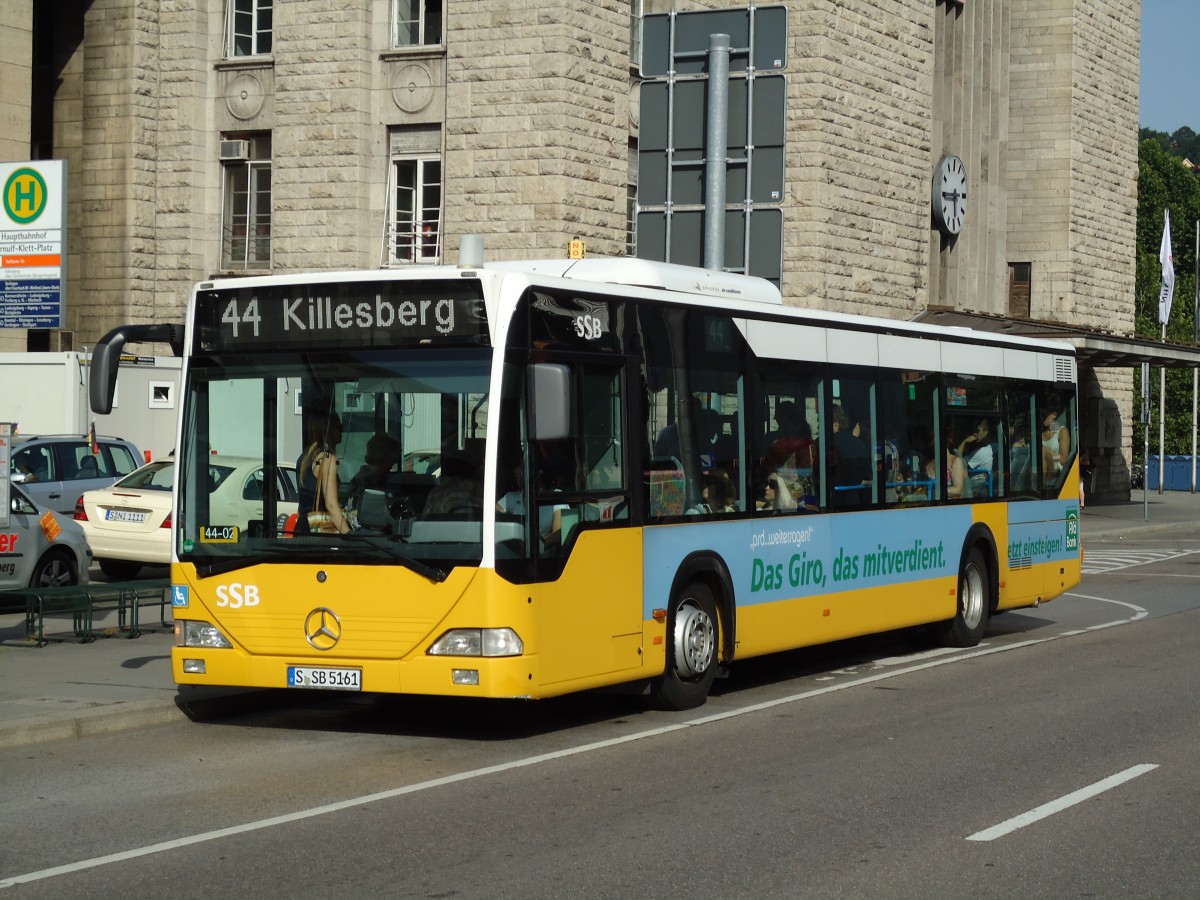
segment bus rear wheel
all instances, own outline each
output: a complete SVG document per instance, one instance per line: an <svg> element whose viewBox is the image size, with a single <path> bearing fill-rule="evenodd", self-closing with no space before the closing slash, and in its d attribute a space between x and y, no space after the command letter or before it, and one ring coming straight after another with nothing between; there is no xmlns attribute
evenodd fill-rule
<svg viewBox="0 0 1200 900"><path fill-rule="evenodd" d="M707 698L717 667L719 640L719 621L714 598L709 586L694 581L672 600L667 620L667 656L665 673L653 681L651 687L651 701L656 708L671 710L685 710L701 706Z"/></svg>
<svg viewBox="0 0 1200 900"><path fill-rule="evenodd" d="M976 547L970 550L960 572L956 614L954 618L936 627L935 634L942 646L965 648L977 645L985 632L988 622L990 606L990 583L988 571L982 552Z"/></svg>

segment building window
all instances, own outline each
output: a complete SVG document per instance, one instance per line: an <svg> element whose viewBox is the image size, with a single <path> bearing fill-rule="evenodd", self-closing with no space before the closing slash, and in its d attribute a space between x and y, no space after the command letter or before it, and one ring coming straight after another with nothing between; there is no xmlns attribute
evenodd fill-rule
<svg viewBox="0 0 1200 900"><path fill-rule="evenodd" d="M229 0L226 8L227 18L227 41L226 56L230 58L271 54L272 48L273 0Z"/></svg>
<svg viewBox="0 0 1200 900"><path fill-rule="evenodd" d="M643 0L632 0L631 5L630 30L630 56L632 67L640 69L641 57L642 27L644 11L643 6Z"/></svg>
<svg viewBox="0 0 1200 900"><path fill-rule="evenodd" d="M1027 262L1009 264L1010 277L1009 284L1009 316L1029 318L1031 314L1031 263Z"/></svg>
<svg viewBox="0 0 1200 900"><path fill-rule="evenodd" d="M393 0L393 46L398 47L405 47L427 45L439 45L442 41L442 0Z"/></svg>
<svg viewBox="0 0 1200 900"><path fill-rule="evenodd" d="M390 161L387 228L384 265L398 265L410 263L435 263L441 260L441 231L442 173L440 129L434 127L396 130L390 134Z"/></svg>
<svg viewBox="0 0 1200 900"><path fill-rule="evenodd" d="M221 161L224 171L224 192L222 238L222 266L228 269L261 269L270 267L272 214L271 201L271 137L269 133L244 133L225 136L221 142Z"/></svg>
<svg viewBox="0 0 1200 900"><path fill-rule="evenodd" d="M627 213L627 238L626 255L631 258L637 255L636 227L637 215L637 186L638 146L636 138L630 138L628 149L626 209Z"/></svg>

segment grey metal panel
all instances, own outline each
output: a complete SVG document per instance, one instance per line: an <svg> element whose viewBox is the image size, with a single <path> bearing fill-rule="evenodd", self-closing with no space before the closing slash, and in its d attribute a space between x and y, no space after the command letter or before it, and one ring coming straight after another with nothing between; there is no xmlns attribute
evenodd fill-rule
<svg viewBox="0 0 1200 900"><path fill-rule="evenodd" d="M754 66L759 71L784 68L787 64L787 46L788 36L787 9L784 5L757 6L754 27Z"/></svg>
<svg viewBox="0 0 1200 900"><path fill-rule="evenodd" d="M707 79L703 80L679 81L674 83L674 115L672 135L673 145L676 149L694 149L702 151L705 145L706 107L706 97Z"/></svg>
<svg viewBox="0 0 1200 900"><path fill-rule="evenodd" d="M746 273L763 277L778 284L781 278L782 260L783 219L782 209L754 209L751 214L749 241L749 262Z"/></svg>
<svg viewBox="0 0 1200 900"><path fill-rule="evenodd" d="M684 265L703 266L703 213L698 210L676 212L672 218L671 233L670 262Z"/></svg>
<svg viewBox="0 0 1200 900"><path fill-rule="evenodd" d="M637 251L639 258L663 262L667 261L665 246L666 232L666 214L662 211L643 211L638 212L636 220L637 236Z"/></svg>
<svg viewBox="0 0 1200 900"><path fill-rule="evenodd" d="M651 78L665 76L670 68L670 32L671 24L669 14L661 15L644 15L641 23L642 33L640 72L643 78Z"/></svg>
<svg viewBox="0 0 1200 900"><path fill-rule="evenodd" d="M638 151L637 198L640 206L653 206L665 204L668 176L668 164L666 152L661 150Z"/></svg>
<svg viewBox="0 0 1200 900"><path fill-rule="evenodd" d="M783 182L784 176L784 148L780 146L776 147L765 146L755 148L753 156L753 172L751 190L751 200L755 203L781 203L784 196Z"/></svg>
<svg viewBox="0 0 1200 900"><path fill-rule="evenodd" d="M640 71L643 78L663 77L673 70L678 75L698 75L704 73L706 62L704 55L710 34L721 33L730 35L730 71L743 72L748 69L751 21L753 16L753 53L755 69L762 70L781 69L787 65L787 11L785 5L760 6L762 7L722 10L699 10L675 13L675 62L671 61L671 14L648 14L642 18L642 48Z"/></svg>
<svg viewBox="0 0 1200 900"><path fill-rule="evenodd" d="M750 32L750 11L744 8L727 10L704 10L677 14L675 39L676 61L675 71L680 75L705 73L707 60L704 56L679 58L680 53L702 53L708 49L709 35L721 33L729 35L731 48L745 48L749 46ZM731 53L730 72L743 71L748 67L746 55Z"/></svg>
<svg viewBox="0 0 1200 900"><path fill-rule="evenodd" d="M669 146L668 139L668 82L647 82L640 85L639 114L639 130L638 134L639 148L643 150L664 150Z"/></svg>

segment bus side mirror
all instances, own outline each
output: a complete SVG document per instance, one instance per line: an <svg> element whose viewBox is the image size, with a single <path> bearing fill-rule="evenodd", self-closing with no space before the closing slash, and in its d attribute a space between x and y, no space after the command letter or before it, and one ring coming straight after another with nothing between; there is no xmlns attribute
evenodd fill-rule
<svg viewBox="0 0 1200 900"><path fill-rule="evenodd" d="M92 411L98 414L111 414L121 356L126 342L162 342L170 345L175 356L181 356L183 351L183 327L167 324L149 325L124 325L113 329L104 336L93 349L90 367L89 400Z"/></svg>
<svg viewBox="0 0 1200 900"><path fill-rule="evenodd" d="M531 420L530 425L530 438L535 441L549 441L571 437L570 420L571 376L569 367L562 364L538 363L531 365L529 387Z"/></svg>

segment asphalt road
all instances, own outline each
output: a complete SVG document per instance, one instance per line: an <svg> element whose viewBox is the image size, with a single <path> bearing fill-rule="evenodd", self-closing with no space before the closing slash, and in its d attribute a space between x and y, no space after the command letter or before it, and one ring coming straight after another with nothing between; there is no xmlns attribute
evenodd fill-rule
<svg viewBox="0 0 1200 900"><path fill-rule="evenodd" d="M1043 607L997 618L980 648L966 652L918 652L897 638L863 640L741 664L702 709L686 715L648 712L633 697L587 696L527 704L336 696L213 720L0 751L0 890L12 897L359 897L1033 897L1193 898L1200 883L1200 670L1196 648L1200 640L1200 539L1089 542L1089 574L1080 589Z"/></svg>

